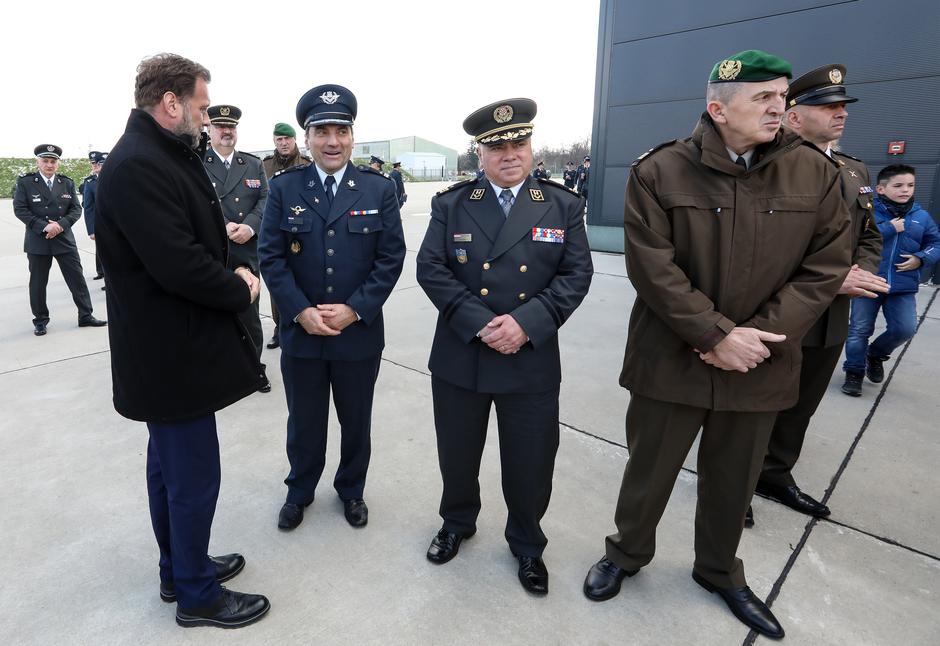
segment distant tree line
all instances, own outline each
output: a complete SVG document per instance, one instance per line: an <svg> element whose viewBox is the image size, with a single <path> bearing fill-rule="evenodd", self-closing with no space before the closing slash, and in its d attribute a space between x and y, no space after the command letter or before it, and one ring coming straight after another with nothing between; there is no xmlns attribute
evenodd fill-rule
<svg viewBox="0 0 940 646"><path fill-rule="evenodd" d="M546 168L554 173L559 173L563 171L568 161L573 161L576 167L581 164L584 157L590 154L590 139L586 138L572 144L556 148L544 147L534 150L534 165L543 160ZM463 172L475 172L479 166L479 161L476 152L476 143L471 139L468 144L467 151L458 156L458 171Z"/></svg>

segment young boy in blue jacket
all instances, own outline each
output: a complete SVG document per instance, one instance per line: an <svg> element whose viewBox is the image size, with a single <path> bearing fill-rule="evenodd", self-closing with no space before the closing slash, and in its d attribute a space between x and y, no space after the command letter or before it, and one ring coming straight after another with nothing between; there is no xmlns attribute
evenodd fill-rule
<svg viewBox="0 0 940 646"><path fill-rule="evenodd" d="M853 300L843 369L847 375L842 390L846 395L861 396L863 378L866 374L871 382L880 383L884 377L883 362L889 358L891 353L914 335L916 324L916 308L915 295L918 289L920 267L935 264L940 257L940 231L929 214L913 201L915 182L915 168L902 164L893 164L878 172L875 205L875 220L883 238L882 258L878 273L888 281L889 292L873 298L858 298ZM883 310L887 326L885 331L869 345L868 341L874 330L875 322L879 309Z"/></svg>

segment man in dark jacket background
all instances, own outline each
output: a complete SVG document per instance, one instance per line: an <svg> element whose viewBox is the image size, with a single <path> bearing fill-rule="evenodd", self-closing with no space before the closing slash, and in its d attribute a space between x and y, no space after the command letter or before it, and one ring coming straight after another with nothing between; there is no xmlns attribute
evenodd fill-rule
<svg viewBox="0 0 940 646"><path fill-rule="evenodd" d="M180 626L210 625L235 628L260 619L271 606L265 597L226 590L218 584L240 573L246 562L239 553L216 558L207 555L211 526L220 487L220 456L214 413L259 389L263 377L254 346L238 317L258 296L260 283L247 266L226 270L227 237L219 200L194 148L207 121L209 72L203 66L176 55L160 54L142 61L137 70L134 110L101 175L97 196L96 242L108 280L107 299L112 323L109 327L115 410L125 417L148 423L147 479L151 520L160 551L160 597L166 602L178 601L176 620Z"/></svg>

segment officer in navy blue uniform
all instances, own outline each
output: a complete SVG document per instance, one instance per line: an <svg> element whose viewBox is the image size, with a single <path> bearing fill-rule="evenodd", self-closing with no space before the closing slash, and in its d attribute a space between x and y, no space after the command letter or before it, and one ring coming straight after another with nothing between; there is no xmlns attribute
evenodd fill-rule
<svg viewBox="0 0 940 646"><path fill-rule="evenodd" d="M104 162L107 157L107 152L91 151L88 156L92 166L92 173L82 180L79 186L79 192L82 196L82 205L86 229L90 239L95 241L95 200L97 189L97 181ZM96 250L95 260L96 268L96 274L93 279L98 280L104 277L99 257Z"/></svg>
<svg viewBox="0 0 940 646"><path fill-rule="evenodd" d="M261 158L246 152L234 149L238 139L237 128L242 112L237 106L222 104L210 106L207 111L210 123L209 136L211 147L207 148L204 164L219 198L225 220L226 231L228 238L228 268L233 269L239 266L247 266L256 276L260 275L258 259L258 238L268 190L268 184ZM263 335L259 306L260 300L256 300L249 308L239 313L239 318L248 330L260 362L263 349ZM265 393L272 391L270 382L266 377L259 391ZM263 371L267 367L262 363Z"/></svg>
<svg viewBox="0 0 940 646"><path fill-rule="evenodd" d="M566 163L566 168L563 174L563 182L565 187L574 190L575 188L578 177L578 172L574 167L574 161L570 161Z"/></svg>
<svg viewBox="0 0 940 646"><path fill-rule="evenodd" d="M523 588L534 594L548 593L548 573L541 556L547 542L539 523L549 504L555 456L559 440L559 390L561 371L557 332L587 294L593 270L583 219L584 199L553 181L529 177L533 162L530 138L537 106L530 99L509 99L480 108L464 121L464 130L476 140L485 176L453 185L432 199L430 222L417 258L417 280L440 312L429 362L443 492L440 507L443 525L428 549L427 559L444 564L456 555L461 540L474 534L481 505L478 477L491 406L495 403L498 421L503 493L509 511L504 535L519 563L518 575Z"/></svg>
<svg viewBox="0 0 940 646"><path fill-rule="evenodd" d="M393 162L393 167L388 176L395 182L396 190L396 194L398 198L399 208L401 208L407 200L407 194L405 190L403 177L401 171L401 162Z"/></svg>
<svg viewBox="0 0 940 646"><path fill-rule="evenodd" d="M346 520L356 528L367 524L368 511L363 494L371 450L370 435L372 401L384 343L382 309L401 272L406 252L394 182L368 167L358 169L350 162L357 105L355 95L340 85L322 85L309 90L298 102L296 114L315 164L287 169L273 175L264 215L259 252L262 275L281 312L281 365L288 406L287 453L291 468L286 480L287 498L279 513L278 528L291 531L302 522L304 510L312 501L324 466L331 390L341 429L340 463L333 484L343 503Z"/></svg>
<svg viewBox="0 0 940 646"><path fill-rule="evenodd" d="M46 299L46 292L52 259L56 260L78 310L80 327L99 327L107 324L93 316L90 295L83 274L79 254L71 228L81 216L81 208L73 180L57 173L62 148L51 144L43 144L33 149L37 159L37 171L23 174L18 178L14 194L13 206L15 216L26 225L24 248L28 258L30 275L29 290L35 336L46 335L49 315Z"/></svg>

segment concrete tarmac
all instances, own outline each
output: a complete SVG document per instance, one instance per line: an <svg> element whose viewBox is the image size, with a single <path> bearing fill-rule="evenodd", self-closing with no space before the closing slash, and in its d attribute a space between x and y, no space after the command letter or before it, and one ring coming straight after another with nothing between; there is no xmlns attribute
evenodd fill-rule
<svg viewBox="0 0 940 646"><path fill-rule="evenodd" d="M595 604L582 596L582 582L589 567L602 556L627 455L623 420L629 396L617 383L633 293L620 255L596 253L592 291L562 330L561 442L555 469L553 498L543 524L550 541L544 556L550 572L550 595L534 599L522 590L503 533L506 513L501 493L495 416L481 467L482 510L477 534L462 545L458 558L441 567L423 556L440 523L438 469L427 360L437 313L415 281L415 255L426 228L431 196L444 184L410 184L403 219L409 252L403 274L385 309L387 343L377 386L373 425L373 455L366 492L371 517L366 529L349 528L331 483L338 459L338 425L331 419L327 465L314 502L298 530L284 534L275 525L284 496L286 407L277 350L264 352L274 392L253 395L218 413L222 459L222 487L211 540L211 553L242 552L248 565L227 587L268 595L273 608L263 621L241 630L183 629L174 623L175 606L159 601L157 550L150 526L144 473L146 426L124 419L112 410L107 329L78 328L76 310L58 269L51 272L49 291L51 321L45 338L32 335L22 224L13 217L11 200L0 200L0 538L0 643L12 645L247 644L750 644L755 638L721 603L692 582L695 455L690 454L659 527L656 558L611 601ZM940 416L940 307L931 288L917 296L921 324L916 337L887 363L884 384L865 383L861 399L841 394L838 370L810 429L795 475L803 489L832 506L832 517L818 522L761 497L754 498L757 527L745 531L739 551L752 589L770 602L791 644L936 644L940 635L940 450L936 421ZM94 245L78 222L75 230L97 317L108 317L100 281L94 281ZM267 294L261 295L266 341L272 331Z"/></svg>

